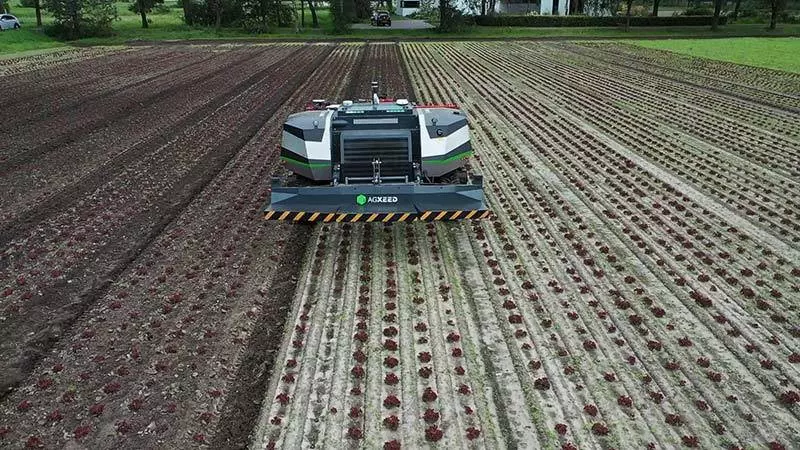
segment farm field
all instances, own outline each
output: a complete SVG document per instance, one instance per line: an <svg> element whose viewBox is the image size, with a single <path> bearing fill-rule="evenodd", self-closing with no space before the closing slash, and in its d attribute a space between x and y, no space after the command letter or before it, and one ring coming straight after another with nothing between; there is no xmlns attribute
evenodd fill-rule
<svg viewBox="0 0 800 450"><path fill-rule="evenodd" d="M800 75L701 59L617 43L451 42L392 44L177 45L60 50L5 62L0 72L5 88L21 93L0 109L0 251L0 447L233 448L422 448L800 448ZM271 175L284 172L278 161L281 123L310 99L365 97L374 78L390 96L458 104L469 113L475 155L471 166L486 177L491 219L476 222L288 225L260 220Z"/></svg>

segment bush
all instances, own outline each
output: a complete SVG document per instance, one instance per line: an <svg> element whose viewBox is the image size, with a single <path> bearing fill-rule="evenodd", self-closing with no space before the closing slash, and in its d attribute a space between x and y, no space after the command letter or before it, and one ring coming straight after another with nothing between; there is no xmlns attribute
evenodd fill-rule
<svg viewBox="0 0 800 450"><path fill-rule="evenodd" d="M483 26L512 27L611 27L624 25L627 18L623 16L581 16L577 15L571 16L549 16L545 15L535 16L500 15L496 16L475 16L475 24ZM642 17L631 16L630 21L630 26L710 26L713 18L712 16L689 16L655 17L648 16ZM727 21L727 17L721 16L719 20L720 25L724 25Z"/></svg>
<svg viewBox="0 0 800 450"><path fill-rule="evenodd" d="M83 23L76 29L74 29L66 23L59 23L55 22L52 24L44 26L44 31L46 35L53 37L57 39L71 40L89 37L106 37L113 36L114 33L110 25L105 25L94 23Z"/></svg>
<svg viewBox="0 0 800 450"><path fill-rule="evenodd" d="M475 20L474 16L464 14L461 10L448 4L445 11L444 23L439 22L438 30L444 32L462 31L466 28L475 24Z"/></svg>
<svg viewBox="0 0 800 450"><path fill-rule="evenodd" d="M35 6L35 0L20 0L19 5L21 7L30 8L34 8ZM3 3L1 0L0 3ZM6 4L8 4L9 3L4 3Z"/></svg>
<svg viewBox="0 0 800 450"><path fill-rule="evenodd" d="M746 9L748 10L740 10L738 17L736 20L737 23L754 24L769 24L771 11L767 10ZM794 24L800 23L800 14L796 11L783 11L778 13L777 23Z"/></svg>
<svg viewBox="0 0 800 450"><path fill-rule="evenodd" d="M43 0L42 7L52 14L54 18L53 24L45 28L45 32L49 35L57 38L71 40L85 37L106 36L112 35L111 24L117 17L116 7L112 0Z"/></svg>
<svg viewBox="0 0 800 450"><path fill-rule="evenodd" d="M278 11L270 11L270 13L261 15L253 14L245 17L242 22L242 28L249 33L260 34L272 32L275 27L284 27L294 25L294 18L293 11L290 5L282 3L274 3Z"/></svg>
<svg viewBox="0 0 800 450"><path fill-rule="evenodd" d="M713 15L713 11L711 8L703 7L690 7L685 10L681 15L688 16L706 16Z"/></svg>
<svg viewBox="0 0 800 450"><path fill-rule="evenodd" d="M189 25L206 25L208 26L216 24L216 16L214 8L208 1L204 2L190 1L185 16L185 22ZM238 26L242 24L243 14L241 8L237 8L223 0L223 5L221 17L221 26Z"/></svg>
<svg viewBox="0 0 800 450"><path fill-rule="evenodd" d="M151 14L156 15L161 15L168 14L172 13L172 8L168 5L161 3L162 4L157 4L152 8L151 13Z"/></svg>

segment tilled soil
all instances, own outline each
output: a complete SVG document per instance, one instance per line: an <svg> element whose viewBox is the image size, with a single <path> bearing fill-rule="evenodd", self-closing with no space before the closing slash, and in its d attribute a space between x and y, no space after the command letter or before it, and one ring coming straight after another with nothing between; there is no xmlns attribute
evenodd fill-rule
<svg viewBox="0 0 800 450"><path fill-rule="evenodd" d="M22 182L67 179L65 183L46 183L44 192L19 206L23 213L3 219L2 308L2 443L59 446L74 440L88 447L116 445L133 448L182 447L210 442L229 394L248 388L246 348L263 350L260 365L270 363L270 332L280 336L284 320L279 311L293 291L292 275L300 271L301 258L282 257L286 248L292 255L303 254L304 236L286 227L262 224L260 210L267 198L269 178L276 166L281 125L286 115L299 109L322 89L330 91L340 81L330 69L346 75L354 65L360 49L322 45L188 47L157 50L147 58L167 59L172 66L194 67L177 88L170 70L151 80L159 104L143 103L119 109L140 86L101 93L90 134L75 136L73 159L61 149L47 150L2 174L10 190ZM5 150L11 155L22 154L50 139L44 134L29 145ZM149 49L131 52L130 78L141 79L136 54ZM62 116L61 112L41 112L44 122ZM219 429L235 428L233 421L226 419ZM235 442L245 440L249 430L239 431ZM258 340L249 338L258 323ZM91 150L97 155L76 161ZM257 367L265 377L269 367Z"/></svg>
<svg viewBox="0 0 800 450"><path fill-rule="evenodd" d="M3 63L3 85L22 94L0 112L16 143L0 146L0 375L0 447L59 448L308 448L355 447L560 448L798 447L800 388L800 185L800 135L796 75L710 62L618 44L442 42L438 43L172 45L60 51ZM281 122L312 98L367 98L373 79L388 96L461 105L469 116L476 155L470 165L485 176L487 201L494 213L490 220L447 224L336 224L292 226L260 220L271 176L285 171L277 164Z"/></svg>
<svg viewBox="0 0 800 450"><path fill-rule="evenodd" d="M800 362L797 302L800 298L800 218L797 214L798 114L788 107L783 89L764 97L753 92L794 82L792 76L722 64L709 65L722 73L740 73L739 82L753 81L752 88L723 94L720 85L698 83L695 74L674 71L667 75L617 49L567 43L403 43L400 49L418 100L459 103L469 114L476 155L473 166L486 177L492 219L475 223L322 225L314 230L307 258L310 272L300 279L280 358L284 366L272 375L253 444L257 448L424 448L654 448L754 446L798 447Z"/></svg>

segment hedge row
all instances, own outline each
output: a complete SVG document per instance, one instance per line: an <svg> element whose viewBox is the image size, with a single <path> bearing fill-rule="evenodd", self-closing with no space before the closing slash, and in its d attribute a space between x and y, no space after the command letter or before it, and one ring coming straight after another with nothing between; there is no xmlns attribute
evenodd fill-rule
<svg viewBox="0 0 800 450"><path fill-rule="evenodd" d="M540 27L604 27L621 26L626 23L626 16L614 16L600 17L576 15L572 16L532 15L527 16L521 15L499 15L495 16L478 16L474 18L477 25L488 26ZM630 21L630 26L710 26L714 16L670 16L662 17L640 16L631 16ZM722 15L719 19L720 26L726 24L728 18Z"/></svg>

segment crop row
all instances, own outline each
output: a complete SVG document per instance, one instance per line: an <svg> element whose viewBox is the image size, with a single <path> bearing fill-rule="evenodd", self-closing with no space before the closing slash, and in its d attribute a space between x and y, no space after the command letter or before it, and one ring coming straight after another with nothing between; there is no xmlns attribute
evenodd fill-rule
<svg viewBox="0 0 800 450"><path fill-rule="evenodd" d="M53 69L59 70L66 66L89 59L106 56L111 53L119 53L119 48L102 47L77 48L71 48L39 53L32 55L6 59L0 71L0 76L9 77L17 76L21 74L28 74L19 79L26 77L41 78L47 76L47 72L42 72Z"/></svg>
<svg viewBox="0 0 800 450"><path fill-rule="evenodd" d="M596 56L604 59L610 56L626 61L628 65L682 82L719 90L726 93L741 95L754 101L759 101L779 107L793 109L796 113L800 105L800 99L796 95L800 90L800 78L797 74L775 70L681 55L671 52L648 49L631 45L616 43L583 43L582 45L597 50Z"/></svg>
<svg viewBox="0 0 800 450"><path fill-rule="evenodd" d="M223 443L253 399L242 399L242 386L252 386L255 368L265 363L266 354L252 358L248 349L263 346L261 334L280 327L281 304L294 288L280 271L296 272L297 263L291 256L302 240L284 227L264 229L259 212L266 198L269 176L276 168L278 152L274 143L285 115L302 107L323 85L335 95L343 82L329 72L317 70L321 65L346 75L355 63L355 51L324 46L301 47L302 64L277 64L202 118L178 140L124 172L126 176L83 200L86 208L77 210L87 232L132 233L119 224L139 226L138 217L124 211L137 198L132 187L140 192L142 218L160 220L149 192L170 193L161 183L180 183L184 197L174 196L176 210L161 210L171 215L135 255L115 281L95 297L76 298L86 304L72 306L74 325L67 321L50 355L40 361L13 393L4 399L0 413L0 428L5 428L2 439L24 444L31 439L55 446L75 439L83 445L108 445L108 439L142 448L163 445L182 447L211 442L217 434ZM13 293L3 299L5 315L21 314L36 305L48 305L38 298L45 289L58 293L59 286L86 283L65 267L61 285L46 288L23 266L24 281L16 277L3 284ZM40 259L64 264L64 257L88 245L97 245L94 253L104 258L114 258L112 239L99 234L63 247L68 252ZM107 192L121 197L117 203L104 200L106 207L94 211ZM17 296L35 288L31 299L17 303ZM87 271L85 260L78 255L75 270ZM25 261L15 260L8 270L18 270ZM110 224L117 212L128 219ZM189 140L205 144L185 147ZM39 422L52 415L43 428Z"/></svg>
<svg viewBox="0 0 800 450"><path fill-rule="evenodd" d="M574 53L561 60L573 67L579 67L584 71L589 71L598 78L623 82L626 87L634 87L637 91L648 93L661 108L662 117L681 125L680 116L695 119L704 125L710 121L720 125L731 137L744 135L758 143L771 139L770 134L777 134L792 138L796 141L800 135L795 124L798 119L798 113L764 105L735 96L709 91L707 87L673 81L641 70L637 65L622 65L619 59L590 48L568 43L561 43L553 47L552 51L563 57L566 52ZM780 152L781 142L773 142L771 146L760 149L761 152L768 152L772 158L758 161L773 169L779 166L773 159L781 162L789 156L793 156L791 150L783 143L784 152ZM704 137L704 133L694 133L699 137Z"/></svg>
<svg viewBox="0 0 800 450"><path fill-rule="evenodd" d="M569 112L545 99L554 97L552 90L535 95L512 81L543 70L509 70L510 60L495 61L493 57L508 52L462 51L455 45L417 46L406 53L408 60L422 66L421 73L434 74L423 86L460 86L442 98L429 91L434 100L463 102L476 125L475 138L481 144L480 164L501 194L489 198L501 224L479 234L491 240L492 235L501 236L497 244L512 250L496 260L517 272L530 268L526 273L553 273L547 288L558 295L589 297L576 305L561 299L564 315L553 314L542 323L578 333L550 336L568 341L567 347L556 351L562 360L572 353L604 355L579 368L565 362L553 372L571 376L582 371L616 386L599 407L613 418L614 408L639 410L646 428L625 432L626 420L612 420L612 436L640 436L644 441L650 432L657 442L696 445L701 436L713 436L725 428L743 443L758 435L766 441L785 434L795 419L784 418L782 424L769 429L754 423L760 408L749 409L736 401L742 393L739 384L724 388L727 378L757 380L747 397L755 402L773 398L761 407L780 418L784 398L791 412L791 388L797 386L794 351L793 335L748 334L748 339L741 338L745 320L741 310L723 308L723 315L706 312L717 305L718 295L703 296L704 288L685 289L688 280L677 283L682 273L690 269L682 264L664 267L673 257L655 242L658 221L642 221L643 216L633 216L627 208L657 196L685 211L683 198L669 199L676 190L655 179L648 183L641 172L628 176L637 167L630 160L613 158L620 149L608 147L579 127ZM511 235L510 242L526 242L531 253L503 243L503 235ZM749 310L762 325L772 320L751 306ZM745 305L749 303L742 293L728 291L730 297ZM663 405L661 415L653 417L649 402ZM670 247L699 248L676 241L663 241ZM558 116L558 127L540 126ZM580 392L592 381L583 380L574 387ZM606 330L596 328L597 318L607 321ZM541 284L522 277L517 283ZM532 195L539 207L524 200ZM558 306L558 297L544 303ZM636 189L654 194L634 195ZM775 350L760 347L768 341ZM591 393L603 392L603 388L593 387ZM588 425L603 433L603 426ZM547 259L547 247L555 248ZM708 211L689 218L708 216ZM456 73L470 76L445 77ZM621 332L623 339L610 337ZM677 428L665 427L671 421Z"/></svg>
<svg viewBox="0 0 800 450"><path fill-rule="evenodd" d="M597 82L589 84L592 76L586 72L563 68L563 64L554 59L546 59L545 50L534 49L528 54L502 53L503 64L508 64L521 74L527 64L541 69L518 81L534 89L542 90L543 82L560 85L561 89L553 90L552 94L562 100L565 110L580 117L587 124L595 126L605 135L625 145L638 147L644 155L662 164L735 207L739 213L748 217L760 227L764 221L769 230L788 242L796 242L800 237L800 226L797 222L797 210L794 206L800 187L790 178L775 171L769 171L755 162L739 156L740 153L747 154L744 143L718 140L712 145L670 127L657 116L659 108L650 107L647 114L635 114L618 103L623 101L633 105L650 102L646 96L640 97L625 94L615 102L615 89L607 87L607 83ZM498 50L478 48L474 51L499 55ZM714 136L716 127L711 127L706 135ZM786 162L784 170L790 170L791 164ZM593 86L591 92L585 86ZM678 158L676 150L681 152Z"/></svg>

